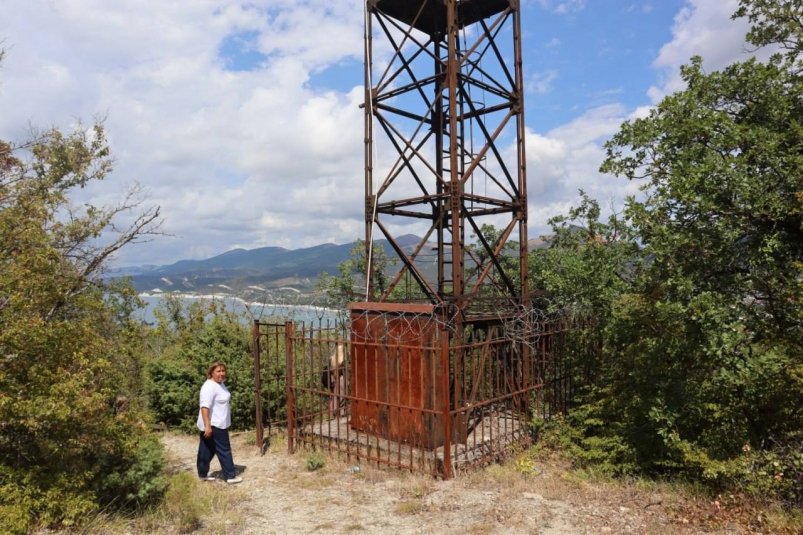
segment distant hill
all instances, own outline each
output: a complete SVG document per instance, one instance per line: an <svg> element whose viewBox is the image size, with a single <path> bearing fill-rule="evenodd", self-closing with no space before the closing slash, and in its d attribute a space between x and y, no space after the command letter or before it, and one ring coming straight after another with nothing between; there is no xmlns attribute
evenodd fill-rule
<svg viewBox="0 0 803 535"><path fill-rule="evenodd" d="M207 259L197 260L181 260L169 265L160 266L148 265L119 268L108 273L108 277L130 277L138 292L167 291L178 291L192 293L229 292L246 293L249 286L267 289L289 285L302 291L313 289L322 272L336 274L340 263L347 259L356 242L340 245L328 243L306 248L292 250L280 247L264 247L250 250L235 249ZM411 248L420 238L408 234L397 239L398 243L405 249ZM394 258L395 254L386 240L379 240L377 244L384 247L389 257Z"/></svg>
<svg viewBox="0 0 803 535"><path fill-rule="evenodd" d="M169 265L160 266L148 265L127 267L114 270L109 273L109 277L130 277L138 292L169 291L178 291L191 293L234 292L241 294L274 288L290 286L301 291L308 291L314 288L321 273L337 274L340 263L347 259L356 242L339 245L328 243L306 248L292 250L279 247L264 247L250 250L235 249L207 259L197 260L181 260ZM397 237L396 242L409 253L420 241L419 237L412 235ZM386 240L377 240L377 245L382 246L389 258L395 259L396 255ZM427 254L423 263L432 265L424 268L427 272L434 270L435 259L433 254ZM540 240L529 240L529 249L544 246Z"/></svg>

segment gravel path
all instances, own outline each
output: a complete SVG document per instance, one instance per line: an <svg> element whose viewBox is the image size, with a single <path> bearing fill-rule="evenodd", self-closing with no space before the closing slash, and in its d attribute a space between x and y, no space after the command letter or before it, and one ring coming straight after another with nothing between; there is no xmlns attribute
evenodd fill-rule
<svg viewBox="0 0 803 535"><path fill-rule="evenodd" d="M438 534L506 534L745 533L738 525L716 530L697 527L683 516L684 505L680 498L629 485L596 484L574 479L557 463L538 464L535 474L525 475L508 466L493 466L472 474L445 481L394 471L350 464L328 456L324 468L311 472L305 467L310 453L286 454L286 445L276 442L263 457L255 446L246 444L246 434L233 434L232 440L236 465L241 469L244 482L230 487L221 482L204 483L213 486L212 494L220 497L216 518L206 519L200 533L277 534L297 533ZM167 433L163 436L173 471L194 471L197 441L194 437ZM213 471L218 468L217 461L213 461Z"/></svg>

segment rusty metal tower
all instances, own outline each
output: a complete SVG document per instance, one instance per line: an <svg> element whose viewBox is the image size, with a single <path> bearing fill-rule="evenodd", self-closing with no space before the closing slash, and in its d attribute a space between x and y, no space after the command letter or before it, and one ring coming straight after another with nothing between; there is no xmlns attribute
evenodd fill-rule
<svg viewBox="0 0 803 535"><path fill-rule="evenodd" d="M348 339L337 338L344 325L308 330L297 336L293 322L286 323L284 340L273 343L285 352L288 446L292 452L295 442L327 445L356 460L428 472L448 479L467 467L483 465L531 441L531 422L539 405L546 414L543 391L550 362L560 349L565 325L544 320L530 305L527 284L527 206L524 143L523 94L519 0L365 0L365 211L367 274L379 270L370 262L375 238L385 237L401 261L401 269L390 282L368 275L366 301L349 303ZM412 244L408 235L414 232L422 236Z"/></svg>
<svg viewBox="0 0 803 535"><path fill-rule="evenodd" d="M459 324L491 317L527 303L527 207L524 138L524 117L519 0L366 0L365 123L366 256L370 259L372 240L386 237L401 261L400 271L380 293L369 278L368 301L414 301L431 304ZM411 223L424 230L420 242L411 246L398 239L410 233Z"/></svg>

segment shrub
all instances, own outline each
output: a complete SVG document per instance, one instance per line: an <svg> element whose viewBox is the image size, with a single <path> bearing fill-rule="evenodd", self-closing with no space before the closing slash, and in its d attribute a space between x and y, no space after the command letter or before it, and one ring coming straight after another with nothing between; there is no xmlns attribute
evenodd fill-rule
<svg viewBox="0 0 803 535"><path fill-rule="evenodd" d="M206 500L202 499L199 492L197 478L189 473L183 472L173 476L170 480L163 507L178 529L182 533L190 533L201 526L201 517L207 510L209 506Z"/></svg>
<svg viewBox="0 0 803 535"><path fill-rule="evenodd" d="M166 461L162 446L156 437L151 435L130 435L126 441L125 449L130 453L126 456L109 456L102 460L97 483L97 493L102 503L116 501L128 507L141 507L155 503L161 499L167 486L164 475Z"/></svg>
<svg viewBox="0 0 803 535"><path fill-rule="evenodd" d="M172 312L172 342L163 352L165 356L151 361L147 367L148 383L146 387L149 405L157 421L174 426L179 426L187 432L194 430L198 412L198 396L210 363L219 360L227 365L226 386L231 392L232 429L246 429L252 426L254 418L254 389L253 366L249 343L249 332L239 317L216 304L209 303L204 314L188 309L182 314L192 314L195 320L182 319L181 310ZM159 327L163 332L168 327L163 324Z"/></svg>
<svg viewBox="0 0 803 535"><path fill-rule="evenodd" d="M314 451L307 456L306 463L306 467L308 471L316 471L324 467L326 463L326 459L324 455L320 452Z"/></svg>
<svg viewBox="0 0 803 535"><path fill-rule="evenodd" d="M156 420L170 426L180 427L186 430L190 430L194 428L197 416L198 406L198 391L200 387L198 370L188 362L182 362L168 357L157 362L151 362L147 367L148 381L146 387L146 394L148 398L149 406Z"/></svg>
<svg viewBox="0 0 803 535"><path fill-rule="evenodd" d="M63 473L32 469L26 470L14 469L0 464L0 528L0 532L9 534L26 533L37 525L51 526L55 525L72 526L97 509L98 505L95 495L86 489L84 473L74 478Z"/></svg>

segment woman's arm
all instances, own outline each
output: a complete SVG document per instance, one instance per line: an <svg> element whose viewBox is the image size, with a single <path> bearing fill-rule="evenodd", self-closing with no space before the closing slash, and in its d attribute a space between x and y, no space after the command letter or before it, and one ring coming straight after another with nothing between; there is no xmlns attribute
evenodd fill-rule
<svg viewBox="0 0 803 535"><path fill-rule="evenodd" d="M208 438L212 436L212 428L209 408L205 407L201 407L201 413L204 424L204 431L203 433L205 438Z"/></svg>

